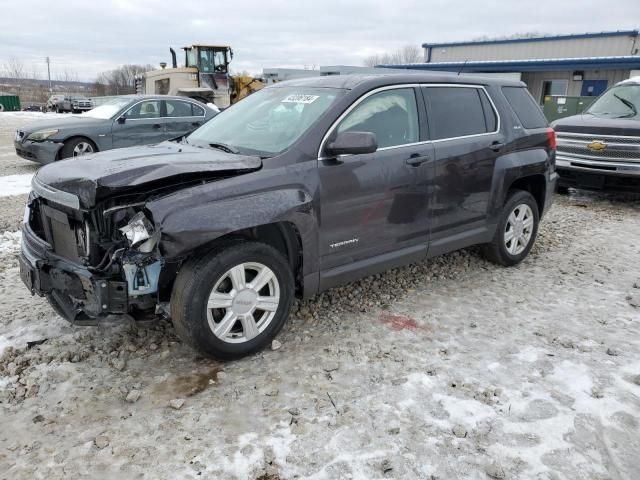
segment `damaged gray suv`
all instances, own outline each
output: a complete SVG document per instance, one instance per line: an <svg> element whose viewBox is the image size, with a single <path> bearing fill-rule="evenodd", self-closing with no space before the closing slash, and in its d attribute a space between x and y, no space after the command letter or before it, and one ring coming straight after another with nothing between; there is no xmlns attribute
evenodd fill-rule
<svg viewBox="0 0 640 480"><path fill-rule="evenodd" d="M31 292L47 297L55 311L74 324L96 324L109 315L127 315L140 319L168 313L180 337L201 351L221 359L236 359L267 346L285 323L294 297L308 298L321 291L384 270L480 243L489 259L505 266L515 265L525 258L534 244L540 218L550 206L555 185L555 135L521 82L449 75L396 75L323 77L285 82L263 89L226 110L179 143L167 142L151 146L109 151L47 165L36 174L24 219L20 276Z"/></svg>

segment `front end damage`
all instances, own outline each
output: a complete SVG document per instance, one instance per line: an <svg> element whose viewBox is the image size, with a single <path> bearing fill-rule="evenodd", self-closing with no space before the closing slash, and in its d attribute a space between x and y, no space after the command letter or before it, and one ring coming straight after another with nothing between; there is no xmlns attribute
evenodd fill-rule
<svg viewBox="0 0 640 480"><path fill-rule="evenodd" d="M33 188L25 213L22 230L23 236L20 264L22 279L33 294L45 296L60 315L77 324L94 324L101 318L111 315L129 314L135 318L146 318L156 314L168 302L180 259L163 257L160 227L154 223L153 215L146 207L149 203L180 191L189 196L189 188L258 170L262 166L260 158L232 154L188 145L167 142L157 145L102 153L46 166L39 170L32 183Z"/></svg>
<svg viewBox="0 0 640 480"><path fill-rule="evenodd" d="M138 205L125 205L107 209L75 210L40 197L32 196L26 209L24 218L22 251L20 266L22 279L32 293L47 297L59 314L75 324L92 324L103 316L129 314L136 318L146 317L154 314L160 301L160 279L165 263L158 249L159 232L154 231L153 223L146 217L143 207Z"/></svg>

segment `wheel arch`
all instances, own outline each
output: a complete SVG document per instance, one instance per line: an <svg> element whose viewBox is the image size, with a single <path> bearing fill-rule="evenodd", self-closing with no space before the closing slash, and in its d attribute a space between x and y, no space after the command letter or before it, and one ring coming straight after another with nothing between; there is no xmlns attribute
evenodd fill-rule
<svg viewBox="0 0 640 480"><path fill-rule="evenodd" d="M306 297L316 294L318 285L318 234L317 218L313 198L302 185L257 192L253 190L247 195L225 198L228 192L222 187L223 183L213 182L198 187L177 192L146 203L146 207L156 227L161 233L159 248L166 262L177 264L222 242L237 239L254 239L270 245L282 252L292 265L297 288ZM210 198L214 195L222 198Z"/></svg>
<svg viewBox="0 0 640 480"><path fill-rule="evenodd" d="M70 141L77 139L83 139L89 141L93 146L96 152L100 151L99 147L97 142L88 135L80 134L73 134L68 136L59 142L61 146L56 155L56 160L61 160L60 156L64 145Z"/></svg>
<svg viewBox="0 0 640 480"><path fill-rule="evenodd" d="M541 148L533 148L528 150L520 150L503 155L498 158L494 168L490 199L489 214L492 221L496 222L509 195L510 190L517 188L527 191L533 195L539 209L540 217L543 213L547 184L547 179L549 168L549 159L547 151Z"/></svg>
<svg viewBox="0 0 640 480"><path fill-rule="evenodd" d="M304 291L303 258L303 244L299 228L291 221L280 221L258 225L229 232L221 236L201 244L189 251L179 260L174 263L174 267L165 270L162 275L161 282L162 288L161 297L167 298L171 291L175 274L179 270L182 263L191 258L203 255L222 246L234 244L245 241L257 241L273 247L283 255L290 267L293 274L297 296L302 296Z"/></svg>
<svg viewBox="0 0 640 480"><path fill-rule="evenodd" d="M511 184L507 190L507 192L518 189L519 190L523 190L529 192L534 197L541 217L544 209L546 194L546 177L542 174L534 174L515 179Z"/></svg>

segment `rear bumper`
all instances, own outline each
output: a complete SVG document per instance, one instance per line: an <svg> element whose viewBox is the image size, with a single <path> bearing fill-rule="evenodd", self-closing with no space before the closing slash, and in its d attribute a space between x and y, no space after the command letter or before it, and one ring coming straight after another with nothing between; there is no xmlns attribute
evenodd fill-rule
<svg viewBox="0 0 640 480"><path fill-rule="evenodd" d="M37 142L26 140L24 142L14 141L14 145L17 155L28 160L44 164L54 162L57 158L59 150L62 148L63 144L49 141Z"/></svg>
<svg viewBox="0 0 640 480"><path fill-rule="evenodd" d="M53 295L57 302L65 313L68 319L72 320L86 316L93 318L103 317L113 314L121 314L126 313L128 309L127 286L126 282L95 274L83 266L71 262L54 253L48 243L39 238L25 222L22 228L22 237L21 254L19 260L21 277L23 282L32 293L40 296Z"/></svg>

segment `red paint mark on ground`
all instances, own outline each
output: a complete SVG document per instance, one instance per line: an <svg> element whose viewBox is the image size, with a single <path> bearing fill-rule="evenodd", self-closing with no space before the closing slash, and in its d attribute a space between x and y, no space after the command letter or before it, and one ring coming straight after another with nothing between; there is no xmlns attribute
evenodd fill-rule
<svg viewBox="0 0 640 480"><path fill-rule="evenodd" d="M409 317L401 315L381 315L380 319L382 322L387 324L394 330L400 331L401 330L409 330L413 331L420 330L432 331L432 327L427 325L423 326L418 324L415 320Z"/></svg>

